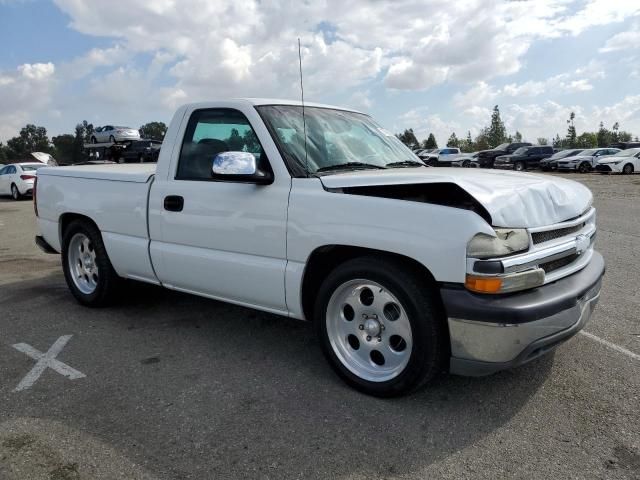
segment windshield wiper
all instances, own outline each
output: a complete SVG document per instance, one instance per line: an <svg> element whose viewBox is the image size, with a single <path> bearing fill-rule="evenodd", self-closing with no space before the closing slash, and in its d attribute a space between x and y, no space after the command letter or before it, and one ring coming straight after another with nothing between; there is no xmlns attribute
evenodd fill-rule
<svg viewBox="0 0 640 480"><path fill-rule="evenodd" d="M386 165L387 168L401 167L405 167L420 166L426 167L426 165L422 162L410 160L405 160L407 161L402 161L392 162Z"/></svg>
<svg viewBox="0 0 640 480"><path fill-rule="evenodd" d="M322 167L317 169L316 173L320 173L325 172L337 170L360 169L385 169L385 167L378 165L361 162L348 162L346 163L338 164Z"/></svg>

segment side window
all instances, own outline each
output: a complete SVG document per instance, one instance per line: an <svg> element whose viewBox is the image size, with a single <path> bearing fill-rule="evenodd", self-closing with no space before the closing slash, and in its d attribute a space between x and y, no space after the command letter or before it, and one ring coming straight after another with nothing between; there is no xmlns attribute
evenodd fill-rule
<svg viewBox="0 0 640 480"><path fill-rule="evenodd" d="M16 167L14 166L9 166L8 168L8 172L6 173L11 174L15 174L16 172Z"/></svg>
<svg viewBox="0 0 640 480"><path fill-rule="evenodd" d="M263 150L254 131L246 117L239 111L231 109L208 109L194 111L186 128L179 159L176 177L177 180L210 180L214 179L212 172L213 160L220 153L230 151L248 152L254 154L258 167L268 168Z"/></svg>

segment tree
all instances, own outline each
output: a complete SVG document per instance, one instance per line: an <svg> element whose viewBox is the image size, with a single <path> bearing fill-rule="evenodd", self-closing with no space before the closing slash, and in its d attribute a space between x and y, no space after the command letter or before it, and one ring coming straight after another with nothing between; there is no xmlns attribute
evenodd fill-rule
<svg viewBox="0 0 640 480"><path fill-rule="evenodd" d="M523 141L523 137L521 133L518 131L517 130L513 137L513 142L520 143Z"/></svg>
<svg viewBox="0 0 640 480"><path fill-rule="evenodd" d="M598 142L597 141L597 134L593 132L585 132L576 138L575 146L582 148L593 148L597 147Z"/></svg>
<svg viewBox="0 0 640 480"><path fill-rule="evenodd" d="M52 137L52 142L56 151L52 154L61 164L68 163L72 163L75 157L75 139L74 135L68 134L63 134L58 136Z"/></svg>
<svg viewBox="0 0 640 480"><path fill-rule="evenodd" d="M495 105L491 117L491 122L487 132L487 141L491 147L495 147L499 145L505 141L506 137L506 130L504 124L501 119L498 105Z"/></svg>
<svg viewBox="0 0 640 480"><path fill-rule="evenodd" d="M576 138L577 136L575 127L574 122L575 117L575 113L572 111L568 120L567 119L568 129L566 138L567 142L567 147L572 148L576 147Z"/></svg>
<svg viewBox="0 0 640 480"><path fill-rule="evenodd" d="M435 137L433 133L429 133L429 135L427 139L423 141L422 146L426 149L434 149L438 148L438 145Z"/></svg>
<svg viewBox="0 0 640 480"><path fill-rule="evenodd" d="M455 133L453 131L447 142L446 146L448 147L457 148L460 146L460 142Z"/></svg>
<svg viewBox="0 0 640 480"><path fill-rule="evenodd" d="M460 141L460 147L462 152L466 153L473 152L474 150L474 144L471 135L470 131L469 130L466 137L464 140Z"/></svg>
<svg viewBox="0 0 640 480"><path fill-rule="evenodd" d="M597 147L604 147L608 146L611 142L610 137L611 139L611 134L608 129L605 128L603 122L600 122L598 131L596 135L597 141Z"/></svg>
<svg viewBox="0 0 640 480"><path fill-rule="evenodd" d="M554 138L552 143L553 147L558 148L562 147L562 141L558 133L557 135L556 133L556 137Z"/></svg>
<svg viewBox="0 0 640 480"><path fill-rule="evenodd" d="M488 132L490 130L486 127L476 136L475 143L475 148L479 151L486 150L491 148Z"/></svg>
<svg viewBox="0 0 640 480"><path fill-rule="evenodd" d="M399 139L406 145L410 148L416 148L420 145L414 133L412 128L408 129L405 129L403 133L399 134L396 134L397 138Z"/></svg>
<svg viewBox="0 0 640 480"><path fill-rule="evenodd" d="M2 164L6 163L9 157L8 156L8 150L6 146L5 147L1 141L0 143L0 164Z"/></svg>
<svg viewBox="0 0 640 480"><path fill-rule="evenodd" d="M167 130L167 125L163 122L154 121L145 124L140 127L139 132L142 138L148 138L157 140L161 141L163 140Z"/></svg>
<svg viewBox="0 0 640 480"><path fill-rule="evenodd" d="M20 130L19 135L7 141L8 156L17 160L25 157L32 152L39 151L49 153L51 149L49 140L46 129L32 124L28 124Z"/></svg>
<svg viewBox="0 0 640 480"><path fill-rule="evenodd" d="M538 145L545 145L545 146L549 144L549 142L547 138L543 137L538 137L537 140Z"/></svg>

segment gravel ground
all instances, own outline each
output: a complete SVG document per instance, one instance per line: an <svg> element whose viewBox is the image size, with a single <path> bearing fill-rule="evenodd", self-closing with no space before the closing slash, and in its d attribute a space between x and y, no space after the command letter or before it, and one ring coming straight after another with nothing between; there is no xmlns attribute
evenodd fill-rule
<svg viewBox="0 0 640 480"><path fill-rule="evenodd" d="M32 243L36 228L31 203L0 199L0 479L36 479L339 478L418 478L577 478L597 479L640 478L640 297L639 292L640 176L570 175L588 185L595 193L599 229L597 245L609 265L601 300L586 330L596 337L626 349L626 353L579 334L551 354L521 368L479 379L444 376L419 393L401 399L383 400L363 396L342 384L326 365L309 324L143 285L132 285L119 306L91 311L78 305L67 290L57 256L41 254ZM48 368L29 390L13 391L36 362L11 346L23 342L44 353L63 335L73 335L57 358L86 376L72 381Z"/></svg>

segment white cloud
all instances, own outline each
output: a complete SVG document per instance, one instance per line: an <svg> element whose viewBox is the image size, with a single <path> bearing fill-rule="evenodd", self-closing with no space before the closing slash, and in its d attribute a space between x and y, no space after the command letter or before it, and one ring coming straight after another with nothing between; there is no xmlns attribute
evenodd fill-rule
<svg viewBox="0 0 640 480"><path fill-rule="evenodd" d="M633 49L637 50L640 46L640 23L636 23L627 31L619 33L608 39L603 47L599 49L599 52L604 53L614 52L629 49Z"/></svg>

